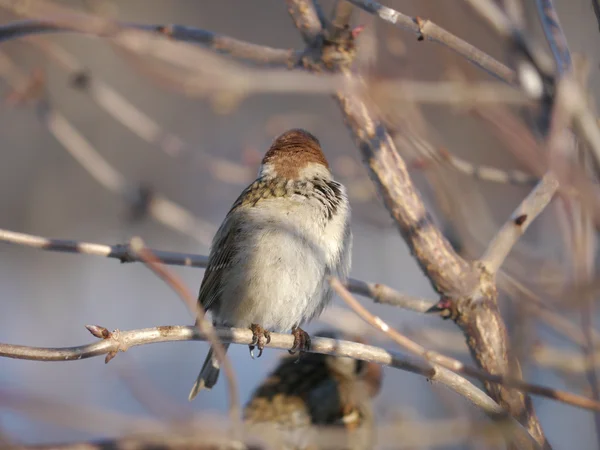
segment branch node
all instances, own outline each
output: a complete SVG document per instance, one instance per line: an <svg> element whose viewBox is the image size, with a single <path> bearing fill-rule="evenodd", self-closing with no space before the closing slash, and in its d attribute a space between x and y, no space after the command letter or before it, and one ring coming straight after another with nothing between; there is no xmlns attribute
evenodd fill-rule
<svg viewBox="0 0 600 450"><path fill-rule="evenodd" d="M112 351L108 353L107 354L105 358L105 364L107 364L117 355L117 351Z"/></svg>
<svg viewBox="0 0 600 450"><path fill-rule="evenodd" d="M140 184L133 191L129 199L129 208L128 212L132 221L140 221L149 215L150 207L155 196L155 191L151 186Z"/></svg>
<svg viewBox="0 0 600 450"><path fill-rule="evenodd" d="M120 330L116 329L111 333L107 329L103 329L103 337L104 335L104 331L109 334L103 339L111 339L116 343L117 347L115 350L108 352L105 358L105 364L107 364L116 356L119 351L124 352L129 348L123 344L120 334Z"/></svg>
<svg viewBox="0 0 600 450"><path fill-rule="evenodd" d="M523 214L516 217L514 221L515 225L520 226L524 224L528 217L527 214Z"/></svg>
<svg viewBox="0 0 600 450"><path fill-rule="evenodd" d="M419 28L419 34L417 38L418 41L424 41L425 37L423 31L424 27L428 21L423 19L416 15L415 20L416 23Z"/></svg>
<svg viewBox="0 0 600 450"><path fill-rule="evenodd" d="M85 91L90 87L91 81L91 75L88 71L84 69L77 72L72 75L69 80L69 85L74 88L78 90Z"/></svg>
<svg viewBox="0 0 600 450"><path fill-rule="evenodd" d="M156 31L170 39L174 39L173 32L173 26L171 25L160 25L156 27Z"/></svg>
<svg viewBox="0 0 600 450"><path fill-rule="evenodd" d="M101 326L95 325L85 325L86 329L94 336L98 338L104 339L108 339L112 337L112 333L106 328Z"/></svg>
<svg viewBox="0 0 600 450"><path fill-rule="evenodd" d="M434 305L432 307L425 311L425 313L434 313L439 314L441 318L445 320L448 319L456 320L458 317L458 309L455 301L451 297L442 296L440 300Z"/></svg>

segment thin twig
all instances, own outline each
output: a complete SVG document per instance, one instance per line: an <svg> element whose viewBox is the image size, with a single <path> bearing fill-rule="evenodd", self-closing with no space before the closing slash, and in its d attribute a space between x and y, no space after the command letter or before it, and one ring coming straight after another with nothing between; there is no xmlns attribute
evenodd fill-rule
<svg viewBox="0 0 600 450"><path fill-rule="evenodd" d="M227 381L229 392L229 411L233 426L234 438L239 440L242 436L241 407L238 388L235 377L235 373L224 347L216 333L213 326L210 322L204 320L205 316L205 311L183 282L173 273L168 270L152 252L148 249L140 238L133 238L131 244L131 248L135 253L154 273L171 287L189 308L196 318L196 325L199 331L205 336L210 343L220 364L223 368Z"/></svg>
<svg viewBox="0 0 600 450"><path fill-rule="evenodd" d="M558 16L552 0L536 0L536 4L541 23L547 40L549 44L555 60L557 64L557 69L560 74L570 71L572 67L572 61L571 56L566 38L562 30Z"/></svg>
<svg viewBox="0 0 600 450"><path fill-rule="evenodd" d="M205 30L187 26L177 25L153 25L119 22L119 26L125 28L131 28L148 31L167 36L171 39L202 44L209 48L221 53L240 59L250 61L256 64L271 66L292 67L300 55L299 52L289 49L279 49L250 43L226 36L216 34ZM66 26L62 26L52 21L41 19L25 20L11 23L0 26L0 42L42 33L70 32L78 31Z"/></svg>
<svg viewBox="0 0 600 450"><path fill-rule="evenodd" d="M184 158L188 161L193 161L197 167L206 173L222 181L235 184L246 185L253 179L254 171L250 168L212 155L200 149L193 147L181 137L169 131L143 111L110 85L90 72L74 55L61 46L51 41L37 38L26 39L67 72L70 79L70 84L74 89L84 91L103 109L117 121L141 139L160 148L166 154L172 157Z"/></svg>
<svg viewBox="0 0 600 450"><path fill-rule="evenodd" d="M72 124L62 113L52 108L46 100L40 104L42 119L48 130L71 156L87 171L89 175L106 189L126 200L128 204L136 208L141 208L142 212L146 213L162 224L185 235L192 237L204 245L209 245L216 228L211 224L195 217L192 213L158 193L149 193L145 196L142 187L133 185L98 152L93 146ZM6 54L0 51L0 73L15 89L19 89L25 76Z"/></svg>
<svg viewBox="0 0 600 450"><path fill-rule="evenodd" d="M51 239L39 236L0 229L0 242L34 248L46 251L50 251L92 255L118 259L121 263L138 262L142 260L127 244L110 245L61 239ZM391 305L422 313L427 312L434 304L433 300L428 300L403 294L383 284L367 282L351 278L348 281L348 289L362 296L368 297L379 303ZM208 262L208 257L203 255L180 253L149 249L159 260L162 264L201 268L205 268Z"/></svg>
<svg viewBox="0 0 600 450"><path fill-rule="evenodd" d="M457 255L448 241L433 223L416 188L412 183L406 166L383 124L376 120L364 102L359 98L346 92L338 92L337 98L342 112L365 159L367 165L387 207L424 272L429 276L433 286L438 292L469 292L477 282L476 278L470 278L468 274L473 273L467 262Z"/></svg>
<svg viewBox="0 0 600 450"><path fill-rule="evenodd" d="M516 83L516 77L514 72L508 67L501 63L471 44L461 39L429 20L418 17L411 17L372 0L347 0L358 7L381 18L381 19L402 29L413 33L420 39L426 39L443 45L454 51L491 75L507 83L512 84Z"/></svg>

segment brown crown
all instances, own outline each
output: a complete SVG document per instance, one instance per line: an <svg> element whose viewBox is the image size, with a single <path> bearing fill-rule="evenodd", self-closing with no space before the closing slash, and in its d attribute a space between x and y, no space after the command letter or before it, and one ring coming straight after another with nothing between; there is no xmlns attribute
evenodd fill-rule
<svg viewBox="0 0 600 450"><path fill-rule="evenodd" d="M311 163L319 163L329 169L328 163L322 151L319 140L313 135L307 131L302 129L291 129L280 135L273 143L262 160L262 164L271 164L279 176L290 178L297 178L299 170Z"/></svg>

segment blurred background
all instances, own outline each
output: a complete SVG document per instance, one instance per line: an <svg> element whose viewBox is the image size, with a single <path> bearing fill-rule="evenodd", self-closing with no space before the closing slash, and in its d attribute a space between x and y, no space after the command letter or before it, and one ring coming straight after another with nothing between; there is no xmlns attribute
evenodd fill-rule
<svg viewBox="0 0 600 450"><path fill-rule="evenodd" d="M353 212L354 243L352 277L387 284L402 292L435 300L435 295L376 194L334 101L327 95L285 94L252 95L233 108L186 96L145 73L143 66L103 40L71 34L54 34L3 43L0 48L0 87L4 101L0 107L1 162L0 167L0 228L49 237L112 244L126 243L132 236L141 236L151 248L207 255L211 236L243 188L254 178L263 153L275 136L291 127L307 128L319 138L337 178L348 186ZM125 330L166 325L192 325L193 319L172 291L141 264L123 264L108 258L56 253L0 244L0 342L37 346L75 346L94 341L83 325L94 324ZM132 389L130 375L138 377L178 409L225 414L228 405L224 380L189 405L186 397L208 349L204 342L180 342L137 347L119 355L107 366L100 357L76 362L40 362L0 359L0 389L23 399L33 396L64 403L143 416L149 414ZM532 182L504 183L476 179L446 161L428 164L433 155L402 152L438 224L464 253L476 258L517 204L531 190ZM302 49L304 45L286 10L285 2L276 0L200 2L180 0L77 1L62 1L63 5L136 23L188 25L273 47ZM473 164L523 172L525 181L538 175L534 164L525 164L482 116L463 107L399 105L386 116L393 130L398 123L427 140L431 149L448 152ZM491 81L491 77L442 46L424 41L361 12L354 19L367 27L359 39L362 71L374 79L399 78L433 81L452 78ZM192 237L134 212L131 203L93 178L49 131L40 114L40 107L58 111L129 184L143 186L145 194L159 193L199 217ZM478 416L478 412L452 392L406 372L385 368L383 389L376 401L377 416L388 420L453 418L461 415ZM512 336L521 338L524 373L528 380L586 394L589 389L582 374L543 366L534 353L545 345L580 357L576 346L533 317L522 318L519 303L529 300L512 292L513 300L501 299ZM555 285L569 282L560 278L565 252L552 206L535 222L508 261L507 272L539 293L550 273ZM386 0L386 4L408 15L427 18L501 60L510 61L501 39L461 0ZM59 421L39 420L26 408L0 402L0 429L10 437L30 444L117 436L125 429L85 429ZM589 69L589 90L594 99L600 93L598 27L591 0L555 0L572 53L586 59ZM462 335L454 323L363 300L364 305L422 343L469 361ZM536 397L534 403L548 439L556 449L597 447L592 413ZM149 142L127 128L80 85L96 82L123 96L162 128L162 138ZM246 347L234 345L230 351L244 402L283 352L268 349L260 360L251 360ZM523 2L531 33L545 46L533 2ZM195 293L202 278L202 269L173 268ZM23 95L24 89L38 86L44 101ZM18 19L0 8L2 25ZM376 344L393 349L374 332L370 338ZM578 327L579 315L568 311L563 314ZM324 323L312 323L310 332L324 328ZM511 108L516 117L524 117L521 111ZM322 1L327 12L332 2ZM331 324L331 314L322 317Z"/></svg>

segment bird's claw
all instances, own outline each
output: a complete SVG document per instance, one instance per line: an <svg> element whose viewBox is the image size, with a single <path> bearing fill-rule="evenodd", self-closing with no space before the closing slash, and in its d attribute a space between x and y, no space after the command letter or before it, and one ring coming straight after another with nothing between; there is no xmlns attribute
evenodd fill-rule
<svg viewBox="0 0 600 450"><path fill-rule="evenodd" d="M294 342L292 348L287 351L292 355L299 351L301 352L310 350L311 343L311 339L308 333L302 329L298 327L294 327L292 330L292 334L294 337Z"/></svg>
<svg viewBox="0 0 600 450"><path fill-rule="evenodd" d="M270 331L266 330L257 324L253 324L249 327L253 334L252 343L249 345L250 355L252 359L255 359L254 352L255 347L258 347L259 352L256 358L261 358L265 345L269 344L271 340Z"/></svg>

